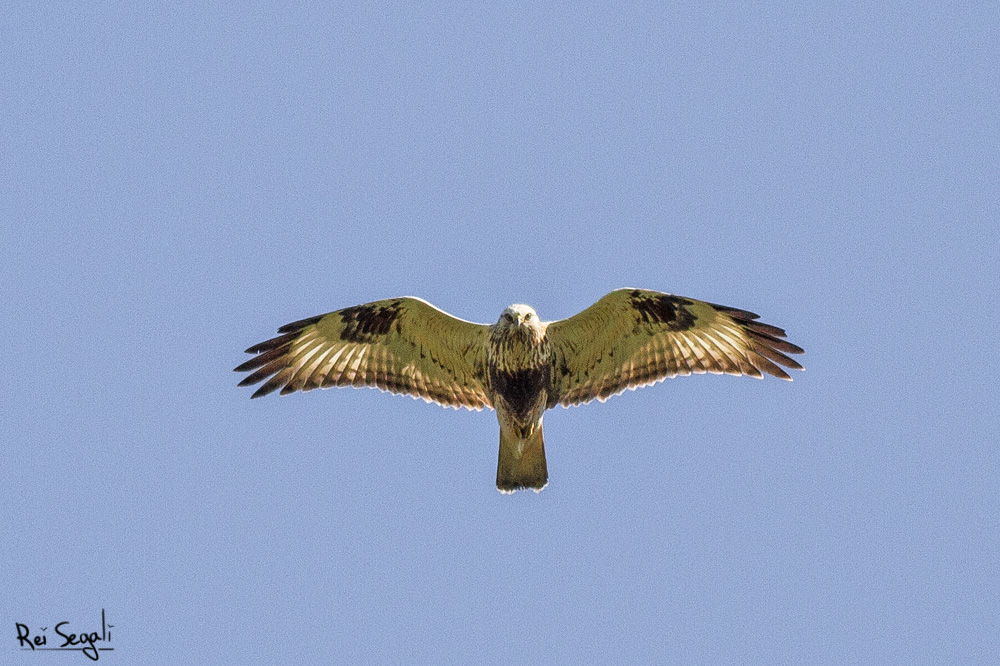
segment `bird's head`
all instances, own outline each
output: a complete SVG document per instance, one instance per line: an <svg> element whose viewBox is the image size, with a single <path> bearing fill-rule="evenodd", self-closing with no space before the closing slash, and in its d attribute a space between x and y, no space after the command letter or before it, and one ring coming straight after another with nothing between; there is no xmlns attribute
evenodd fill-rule
<svg viewBox="0 0 1000 666"><path fill-rule="evenodd" d="M497 324L499 328L515 331L531 332L539 338L544 329L534 309L527 305L521 304L515 304L506 308L503 312Z"/></svg>

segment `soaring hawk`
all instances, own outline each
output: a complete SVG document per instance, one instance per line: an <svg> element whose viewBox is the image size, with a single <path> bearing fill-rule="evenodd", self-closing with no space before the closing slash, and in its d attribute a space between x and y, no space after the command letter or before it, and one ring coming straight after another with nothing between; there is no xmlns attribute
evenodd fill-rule
<svg viewBox="0 0 1000 666"><path fill-rule="evenodd" d="M507 494L524 487L540 491L548 482L542 432L543 413L556 405L570 406L598 400L679 375L711 373L763 377L763 372L790 381L782 367L803 369L787 355L804 353L801 348L784 340L784 330L756 321L759 316L751 312L654 291L627 288L613 291L585 310L564 320L543 323L531 306L516 304L506 308L495 325L483 325L458 319L413 296L381 300L290 323L277 330L281 335L246 349L256 356L235 368L236 372L252 372L239 383L240 387L264 382L251 397L261 397L279 389L281 394L335 386L376 387L384 391L407 394L448 407L496 410L501 433L496 488Z"/></svg>

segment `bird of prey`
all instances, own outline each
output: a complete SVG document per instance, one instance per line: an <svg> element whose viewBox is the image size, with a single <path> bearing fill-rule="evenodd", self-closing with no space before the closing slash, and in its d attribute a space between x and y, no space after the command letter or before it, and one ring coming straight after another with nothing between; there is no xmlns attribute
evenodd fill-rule
<svg viewBox="0 0 1000 666"><path fill-rule="evenodd" d="M654 291L629 288L614 290L583 311L562 321L543 322L528 305L510 305L492 326L460 320L419 298L405 297L375 301L290 323L278 329L279 336L246 349L256 356L235 368L236 372L252 372L239 383L240 387L264 382L251 397L258 398L279 389L281 394L335 386L374 387L455 408L495 409L501 429L496 485L505 494L526 487L540 492L548 478L542 432L543 412L559 404L566 407L609 398L626 390L651 385L673 376L709 373L762 377L764 373L790 380L783 368L803 369L786 354L801 354L803 349L785 340L785 330L757 321L759 317L751 312Z"/></svg>

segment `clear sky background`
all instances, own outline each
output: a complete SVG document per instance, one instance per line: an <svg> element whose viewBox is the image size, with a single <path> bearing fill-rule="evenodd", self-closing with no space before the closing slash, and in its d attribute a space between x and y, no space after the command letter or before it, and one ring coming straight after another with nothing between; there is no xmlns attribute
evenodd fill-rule
<svg viewBox="0 0 1000 666"><path fill-rule="evenodd" d="M103 607L116 628L108 664L372 663L990 664L1000 662L1000 474L997 353L1000 234L1000 11L995 3L415 3L327 6L323 3L14 3L0 18L0 333L3 343L0 492L0 663L81 663L76 656L18 651L14 623L40 628L67 619L76 631L92 630ZM283 323L380 298L415 294L464 319L492 324L510 302L531 303L545 320L567 317L622 285L650 288L752 310L807 350L794 382L713 376L681 378L593 405L546 414L549 488L505 497L494 490L498 429L494 413L457 411L371 390L330 390L250 401L232 368Z"/></svg>

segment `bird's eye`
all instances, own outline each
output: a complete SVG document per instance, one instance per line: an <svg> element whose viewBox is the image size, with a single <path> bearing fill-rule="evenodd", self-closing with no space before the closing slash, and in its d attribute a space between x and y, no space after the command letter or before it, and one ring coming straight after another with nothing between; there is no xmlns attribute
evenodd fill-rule
<svg viewBox="0 0 1000 666"><path fill-rule="evenodd" d="M525 321L529 320L532 318L532 314L530 313L526 313L524 317Z"/></svg>
<svg viewBox="0 0 1000 666"><path fill-rule="evenodd" d="M508 313L504 313L503 316L504 319L510 322L514 321L513 320L513 317Z"/></svg>

